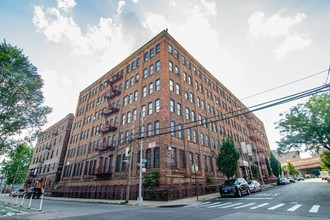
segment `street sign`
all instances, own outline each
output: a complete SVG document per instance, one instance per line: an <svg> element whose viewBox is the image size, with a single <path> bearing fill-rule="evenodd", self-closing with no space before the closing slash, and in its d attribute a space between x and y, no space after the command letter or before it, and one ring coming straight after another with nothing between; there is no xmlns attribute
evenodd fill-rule
<svg viewBox="0 0 330 220"><path fill-rule="evenodd" d="M142 162L143 163L147 163L147 159L143 159Z"/></svg>

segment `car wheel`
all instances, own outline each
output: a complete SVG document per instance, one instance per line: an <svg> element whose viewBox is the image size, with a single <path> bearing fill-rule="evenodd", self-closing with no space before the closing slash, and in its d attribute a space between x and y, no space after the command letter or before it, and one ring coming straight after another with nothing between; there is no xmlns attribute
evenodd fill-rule
<svg viewBox="0 0 330 220"><path fill-rule="evenodd" d="M249 188L247 188L247 194L250 195L251 193Z"/></svg>
<svg viewBox="0 0 330 220"><path fill-rule="evenodd" d="M237 197L241 197L242 195L241 190L239 188L237 191Z"/></svg>

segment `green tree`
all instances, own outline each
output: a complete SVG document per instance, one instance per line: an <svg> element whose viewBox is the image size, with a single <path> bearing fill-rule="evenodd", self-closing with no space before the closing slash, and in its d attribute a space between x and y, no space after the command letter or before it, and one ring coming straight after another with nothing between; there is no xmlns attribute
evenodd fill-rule
<svg viewBox="0 0 330 220"><path fill-rule="evenodd" d="M217 158L217 162L218 170L224 174L228 179L233 176L236 173L237 169L237 164L239 157L239 153L237 149L235 147L233 140L230 138L225 138L223 140L221 148Z"/></svg>
<svg viewBox="0 0 330 220"><path fill-rule="evenodd" d="M324 93L312 96L305 104L299 104L295 107L291 108L289 113L282 114L280 115L284 117L277 123L277 128L283 136L278 143L279 147L279 152L282 153L289 150L293 148L299 151L301 148L306 146L309 149L315 149L317 150L321 147L330 151L330 96Z"/></svg>
<svg viewBox="0 0 330 220"><path fill-rule="evenodd" d="M47 122L46 116L51 112L51 107L43 106L44 98L41 89L43 85L43 82L35 67L22 52L22 50L4 42L0 44L0 150L6 150L9 148L25 141L33 139L42 126Z"/></svg>
<svg viewBox="0 0 330 220"><path fill-rule="evenodd" d="M281 166L280 162L276 159L274 155L271 152L270 159L270 165L274 175L277 177L279 177L281 174Z"/></svg>
<svg viewBox="0 0 330 220"><path fill-rule="evenodd" d="M268 159L266 156L265 160L267 168L269 175L269 177L271 177L273 173L272 174L272 170Z"/></svg>
<svg viewBox="0 0 330 220"><path fill-rule="evenodd" d="M1 171L3 175L4 173L7 180L7 184L20 184L25 182L33 152L33 148L32 148L26 144L20 144L16 146L14 150L10 151L8 154L8 158L4 160L1 164Z"/></svg>
<svg viewBox="0 0 330 220"><path fill-rule="evenodd" d="M293 165L289 162L288 164L283 167L283 170L287 172L289 175L294 177L298 175L299 174L298 172Z"/></svg>
<svg viewBox="0 0 330 220"><path fill-rule="evenodd" d="M158 171L152 171L151 175L149 176L144 176L143 186L149 188L151 188L159 186L160 176Z"/></svg>
<svg viewBox="0 0 330 220"><path fill-rule="evenodd" d="M258 168L255 166L253 165L251 166L253 179L256 179L257 180L259 176Z"/></svg>
<svg viewBox="0 0 330 220"><path fill-rule="evenodd" d="M322 170L324 170L330 172L330 152L325 151L323 152L322 152L320 156L321 160L321 166Z"/></svg>

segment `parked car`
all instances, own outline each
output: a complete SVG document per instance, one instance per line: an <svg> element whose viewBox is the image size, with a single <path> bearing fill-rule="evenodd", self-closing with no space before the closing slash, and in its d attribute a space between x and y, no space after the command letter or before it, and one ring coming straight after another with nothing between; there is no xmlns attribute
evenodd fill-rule
<svg viewBox="0 0 330 220"><path fill-rule="evenodd" d="M33 200L35 198L39 199L42 194L42 189L40 188L34 187L32 187L28 189L27 194L27 198L30 198L32 195Z"/></svg>
<svg viewBox="0 0 330 220"><path fill-rule="evenodd" d="M277 181L277 185L286 185L287 183L288 182L284 179L286 178L278 178Z"/></svg>
<svg viewBox="0 0 330 220"><path fill-rule="evenodd" d="M304 180L304 177L300 175L298 176L297 177L297 181L301 181Z"/></svg>
<svg viewBox="0 0 330 220"><path fill-rule="evenodd" d="M248 185L244 178L235 178L233 179L229 179L225 181L221 186L220 184L219 190L221 197L230 196L235 196L240 197L245 194L249 195L250 194L250 190Z"/></svg>
<svg viewBox="0 0 330 220"><path fill-rule="evenodd" d="M19 197L23 197L26 192L24 192L26 191L22 188L15 190L11 192L11 196L14 197L18 196Z"/></svg>
<svg viewBox="0 0 330 220"><path fill-rule="evenodd" d="M262 191L262 187L260 183L258 181L254 180L250 180L248 181L248 185L251 193L252 192Z"/></svg>
<svg viewBox="0 0 330 220"><path fill-rule="evenodd" d="M295 179L294 181L293 177L289 177L287 178L290 182L291 183L295 183Z"/></svg>

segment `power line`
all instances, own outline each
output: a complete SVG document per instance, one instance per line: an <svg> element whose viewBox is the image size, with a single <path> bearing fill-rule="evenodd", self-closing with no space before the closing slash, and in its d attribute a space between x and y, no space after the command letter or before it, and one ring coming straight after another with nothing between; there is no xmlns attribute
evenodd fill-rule
<svg viewBox="0 0 330 220"><path fill-rule="evenodd" d="M244 100L260 95L277 89L293 84L298 82L315 76L325 72L329 70L327 69L325 70L324 70L320 72L315 73L299 79L293 81L279 86L273 88L268 90L263 91L253 95L245 97L245 98L240 99L240 100ZM330 71L330 66L329 69ZM328 74L329 76L329 71ZM327 81L326 82L327 84Z"/></svg>

